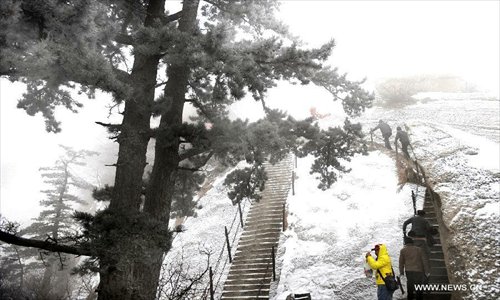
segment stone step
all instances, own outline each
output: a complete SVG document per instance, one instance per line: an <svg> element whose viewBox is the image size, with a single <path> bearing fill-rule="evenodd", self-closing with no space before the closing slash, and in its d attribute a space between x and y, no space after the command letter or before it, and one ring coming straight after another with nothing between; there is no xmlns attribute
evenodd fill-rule
<svg viewBox="0 0 500 300"><path fill-rule="evenodd" d="M247 223L246 227L244 228L245 232L247 230L261 230L278 228L282 228L283 226L281 220L280 222L266 223L252 222Z"/></svg>
<svg viewBox="0 0 500 300"><path fill-rule="evenodd" d="M229 292L234 291L239 292L243 290L269 290L270 286L270 282L268 279L266 282L262 282L250 283L246 282L240 283L230 282L226 282L224 287L225 291Z"/></svg>
<svg viewBox="0 0 500 300"><path fill-rule="evenodd" d="M256 243L252 244L248 244L238 245L238 250L244 252L248 251L255 252L260 251L258 250L268 251L270 255L272 246L274 246L276 250L278 243L278 241L275 242L273 242L262 244Z"/></svg>
<svg viewBox="0 0 500 300"><path fill-rule="evenodd" d="M272 277L272 273L271 276L266 277L262 278L249 278L231 279L227 279L226 282L232 285L236 284L234 283L248 284L261 283L270 282L270 281Z"/></svg>
<svg viewBox="0 0 500 300"><path fill-rule="evenodd" d="M235 257L232 264L234 265L239 264L245 264L262 263L266 263L266 264L272 261L272 259L271 255L259 257L249 257L241 256L241 255L238 257L235 256Z"/></svg>
<svg viewBox="0 0 500 300"><path fill-rule="evenodd" d="M259 239L276 238L276 231L272 232L261 232L255 231L257 232L249 233L243 233L240 237L240 241L248 238Z"/></svg>
<svg viewBox="0 0 500 300"><path fill-rule="evenodd" d="M275 216L258 216L248 217L245 221L245 223L249 224L257 222L259 222L266 223L264 222L274 223L281 220L283 218L283 214L281 213Z"/></svg>
<svg viewBox="0 0 500 300"><path fill-rule="evenodd" d="M260 260L271 259L271 250L267 251L257 252L244 251L246 252L236 252L235 256L234 257L234 261L243 260Z"/></svg>
<svg viewBox="0 0 500 300"><path fill-rule="evenodd" d="M235 256L242 256L242 255L248 258L255 257L260 257L271 256L271 248L269 247L270 248L254 249L247 248L243 251L240 249L236 249Z"/></svg>
<svg viewBox="0 0 500 300"><path fill-rule="evenodd" d="M269 288L272 276L272 266L271 247L277 248L283 224L283 207L291 187L291 158L275 165L265 164L268 179L264 190L260 194L261 198L258 202L254 202L248 211L243 232L238 243L234 257L223 291L221 299L269 299Z"/></svg>
<svg viewBox="0 0 500 300"><path fill-rule="evenodd" d="M279 238L277 237L258 238L249 236L246 237L239 240L238 247L240 246L249 245L257 245L263 243L268 244L273 243L273 244L278 242Z"/></svg>
<svg viewBox="0 0 500 300"><path fill-rule="evenodd" d="M267 209L254 210L248 213L247 215L247 219L250 218L260 216L281 216L283 212L283 208L282 206L280 207L275 209L271 209L267 208Z"/></svg>
<svg viewBox="0 0 500 300"><path fill-rule="evenodd" d="M439 266L432 266L431 264L431 274L434 275L438 276L445 275L447 276L447 270L445 266L437 267Z"/></svg>
<svg viewBox="0 0 500 300"><path fill-rule="evenodd" d="M445 266L445 262L443 258L437 258L439 259L434 258L430 258L430 262L431 266Z"/></svg>
<svg viewBox="0 0 500 300"><path fill-rule="evenodd" d="M276 210L283 210L283 204L285 204L285 203L284 199L283 201L274 200L274 202L266 203L261 203L253 204L253 205L248 213L257 213L265 211Z"/></svg>
<svg viewBox="0 0 500 300"><path fill-rule="evenodd" d="M274 227L265 229L253 228L248 228L244 230L243 234L248 235L252 235L252 234L256 235L261 234L275 234L279 235L282 230L282 226L278 227Z"/></svg>
<svg viewBox="0 0 500 300"><path fill-rule="evenodd" d="M234 296L234 295L225 297L227 296L222 295L221 298L222 299L241 300L250 299L254 300L257 299L269 299L269 296L267 295L249 296Z"/></svg>
<svg viewBox="0 0 500 300"><path fill-rule="evenodd" d="M432 273L429 279L429 284L449 284L449 280L447 276L432 275Z"/></svg>
<svg viewBox="0 0 500 300"><path fill-rule="evenodd" d="M235 255L240 255L238 256L244 255L248 257L255 256L259 257L263 257L267 255L271 256L271 247L267 248L248 248L248 247L243 250L237 248Z"/></svg>
<svg viewBox="0 0 500 300"><path fill-rule="evenodd" d="M278 212L278 211L282 213L283 209L283 204L278 204L280 205L276 205L267 207L258 207L252 208L249 214L256 215L263 213L271 212L274 213Z"/></svg>
<svg viewBox="0 0 500 300"><path fill-rule="evenodd" d="M275 214L279 214L283 212L283 205L277 205L274 207L256 207L250 211L249 212L247 215L248 217L257 215L266 214L270 214L274 215Z"/></svg>
<svg viewBox="0 0 500 300"><path fill-rule="evenodd" d="M272 263L266 263L268 264L263 264L243 265L231 265L231 272L239 272L243 274L247 273L260 274L267 274L269 269L272 269Z"/></svg>
<svg viewBox="0 0 500 300"><path fill-rule="evenodd" d="M283 199L277 199L275 200L269 200L269 202L263 203L258 203L253 205L255 206L251 208L252 213L253 212L255 211L268 210L276 210L281 209L283 208L283 204L285 204L285 200Z"/></svg>
<svg viewBox="0 0 500 300"><path fill-rule="evenodd" d="M441 251L433 251L431 250L430 258L431 260L434 259L444 259L444 253Z"/></svg>
<svg viewBox="0 0 500 300"><path fill-rule="evenodd" d="M251 279L257 279L262 280L267 279L271 280L272 276L272 271L270 268L269 271L265 273L253 273L245 272L247 273L234 272L229 274L227 278L227 280L232 280Z"/></svg>
<svg viewBox="0 0 500 300"><path fill-rule="evenodd" d="M265 269L269 267L272 267L272 260L267 260L269 261L257 262L237 263L236 264L235 260L231 266L232 269L236 270L247 269L247 270L252 269L260 269L264 268Z"/></svg>
<svg viewBox="0 0 500 300"><path fill-rule="evenodd" d="M227 297L242 296L249 296L256 297L260 295L266 295L268 298L269 294L269 288L265 289L256 289L250 290L230 291L227 292L223 290L222 297L226 297L225 299L229 299Z"/></svg>

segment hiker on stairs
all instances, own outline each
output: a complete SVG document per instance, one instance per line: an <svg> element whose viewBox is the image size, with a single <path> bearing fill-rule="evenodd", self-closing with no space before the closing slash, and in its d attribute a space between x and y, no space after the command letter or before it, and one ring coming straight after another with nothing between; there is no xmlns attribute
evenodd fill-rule
<svg viewBox="0 0 500 300"><path fill-rule="evenodd" d="M392 298L394 291L391 291L386 288L384 280L380 274L383 274L383 276L391 275L395 276L392 271L391 259L389 255L385 244L378 244L372 249L378 257L374 259L369 251L365 254L367 264L373 269L378 271L376 273L377 295L377 300L392 300Z"/></svg>
<svg viewBox="0 0 500 300"><path fill-rule="evenodd" d="M424 218L426 212L422 210L418 210L416 215L406 220L403 224L403 231L404 237L407 237L406 229L409 224L411 224L411 229L408 235L412 238L415 245L423 249L427 263L429 266L430 256L430 247L433 243L433 239L431 234L433 230L429 222Z"/></svg>
<svg viewBox="0 0 500 300"><path fill-rule="evenodd" d="M379 125L369 131L372 133L379 128L381 132L384 139L386 149L392 150L389 140L389 138L392 134L392 130L390 126L382 120L379 120Z"/></svg>
<svg viewBox="0 0 500 300"><path fill-rule="evenodd" d="M423 300L423 291L415 291L415 284L422 284L426 282L426 278L430 275L430 267L427 260L425 259L423 250L419 247L415 246L411 237L404 237L404 248L400 250L399 263L400 277L406 274L407 280L407 299L410 300L414 299L414 295L416 292L416 300Z"/></svg>
<svg viewBox="0 0 500 300"><path fill-rule="evenodd" d="M396 151L398 147L397 145L398 139L401 143L402 149L402 151L405 155L407 159L411 159L408 151L408 147L410 144L409 138L407 133L401 129L402 128L398 126L397 129L397 131L395 139L395 143Z"/></svg>

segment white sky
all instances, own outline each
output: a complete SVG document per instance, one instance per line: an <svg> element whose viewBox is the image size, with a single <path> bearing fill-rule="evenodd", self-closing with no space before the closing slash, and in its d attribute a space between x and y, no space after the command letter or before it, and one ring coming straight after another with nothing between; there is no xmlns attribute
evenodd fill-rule
<svg viewBox="0 0 500 300"><path fill-rule="evenodd" d="M335 37L337 45L331 60L332 64L340 67L340 71L347 72L355 79L368 78L370 84L383 77L435 72L461 75L498 94L500 73L500 6L499 1L283 1L279 17L290 26L290 31L315 47ZM58 154L58 144L102 152L106 149L112 149L117 146L108 140L103 129L93 121L107 121L107 111L104 107L109 104L109 98L101 93L96 100L82 100L86 107L77 115L61 111L56 116L62 120L63 133L57 135L45 133L42 116L29 117L23 111L16 109L16 103L25 88L20 84L13 84L6 80L0 79L1 178L0 214L18 219L28 219L36 215L41 178L38 169L43 166L52 165ZM284 84L270 92L268 102L272 107L280 106L298 117L307 117L310 106L317 106L320 113L332 111L331 101L326 91L313 87L291 86ZM112 168L101 165L115 163L114 154L100 157L98 161L93 162L90 171L105 182L111 182ZM235 107L234 114L244 118L253 116L248 111L255 112L256 102ZM337 121L342 120L342 116L333 116ZM169 1L168 5L176 6L176 2ZM299 100L298 104L290 105L295 100Z"/></svg>
<svg viewBox="0 0 500 300"><path fill-rule="evenodd" d="M331 60L334 65L358 78L366 77L370 80L391 76L410 75L417 73L438 73L455 74L471 80L498 93L498 87L500 83L500 1L282 1L281 14L285 23L290 25L291 32L298 35L306 42L318 45L334 37L337 45Z"/></svg>

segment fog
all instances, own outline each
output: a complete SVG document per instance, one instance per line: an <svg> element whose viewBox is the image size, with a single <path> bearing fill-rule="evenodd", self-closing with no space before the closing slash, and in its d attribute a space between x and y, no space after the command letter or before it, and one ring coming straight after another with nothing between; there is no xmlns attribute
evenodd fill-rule
<svg viewBox="0 0 500 300"><path fill-rule="evenodd" d="M341 71L348 72L354 78L367 77L370 83L387 77L420 74L450 74L460 76L475 83L482 88L498 93L500 78L500 2L496 1L306 1L283 1L280 15L285 23L289 24L292 33L299 35L304 41L312 45L318 45L334 37L337 46L330 61L333 65L339 66Z"/></svg>
<svg viewBox="0 0 500 300"><path fill-rule="evenodd" d="M422 74L447 74L460 76L473 83L498 95L500 78L499 46L500 42L500 1L283 1L279 16L306 45L317 46L334 38L337 45L329 62L354 79L367 78L366 88L372 89L376 82L386 77ZM116 162L116 144L107 139L105 129L93 123L97 121L109 122L106 106L110 104L110 96L100 93L95 100L80 99L86 106L76 115L59 109L55 116L62 121L62 133L56 135L44 132L43 118L39 115L32 118L15 106L24 89L23 84L15 84L0 78L0 111L1 181L0 214L9 218L25 221L37 215L41 179L38 168L53 164L58 155L58 144L102 152L96 161L91 162L87 176L95 184L112 183L112 168L103 166ZM282 106L297 117L306 117L311 106L319 106L321 114L325 110L336 110L327 92L318 88L282 84L268 94L270 106ZM250 100L234 107L233 116L258 117L245 115L246 106L260 105ZM178 1L167 1L172 13L178 10ZM342 120L340 114L337 119Z"/></svg>

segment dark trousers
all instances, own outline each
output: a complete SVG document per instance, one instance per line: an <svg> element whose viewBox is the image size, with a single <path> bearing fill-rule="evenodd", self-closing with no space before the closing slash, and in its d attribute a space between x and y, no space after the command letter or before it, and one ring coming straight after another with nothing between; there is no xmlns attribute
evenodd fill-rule
<svg viewBox="0 0 500 300"><path fill-rule="evenodd" d="M377 300L391 300L393 299L392 295L393 296L394 291L390 291L385 287L386 286L382 284L377 286Z"/></svg>
<svg viewBox="0 0 500 300"><path fill-rule="evenodd" d="M414 238L413 243L414 241L414 245L419 247L423 250L424 254L424 258L427 262L429 267L430 267L430 255L431 253L429 245L427 244L427 240L424 238Z"/></svg>
<svg viewBox="0 0 500 300"><path fill-rule="evenodd" d="M415 293L416 295L416 300L423 300L423 291L415 291L415 289L414 285L417 284L423 284L424 282L424 276L425 276L423 272L420 272L406 271L407 283L407 299L409 300L413 300L414 298Z"/></svg>
<svg viewBox="0 0 500 300"><path fill-rule="evenodd" d="M385 144L385 147L390 150L392 150L392 148L390 144L389 139L390 135L383 135L384 140Z"/></svg>
<svg viewBox="0 0 500 300"><path fill-rule="evenodd" d="M402 144L402 151L408 159L410 159L410 155L408 151L408 148L409 144L403 143Z"/></svg>

